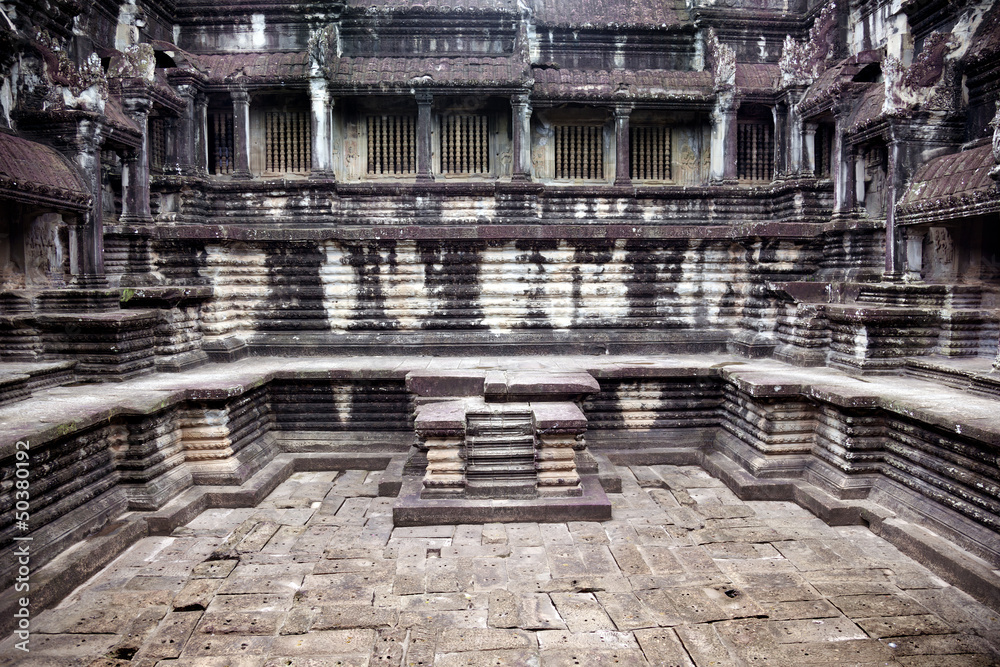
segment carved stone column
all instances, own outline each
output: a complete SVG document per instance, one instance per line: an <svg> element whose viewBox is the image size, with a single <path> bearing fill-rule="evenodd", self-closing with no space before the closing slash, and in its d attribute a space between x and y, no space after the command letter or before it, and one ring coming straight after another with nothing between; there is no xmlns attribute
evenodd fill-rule
<svg viewBox="0 0 1000 667"><path fill-rule="evenodd" d="M312 138L311 167L310 178L317 179L333 179L331 154L330 119L329 109L330 101L326 80L321 78L311 78L310 83L311 117L312 121Z"/></svg>
<svg viewBox="0 0 1000 667"><path fill-rule="evenodd" d="M512 175L512 181L531 181L531 175L530 115L532 111L528 94L518 94L511 97L512 115L512 152L513 156Z"/></svg>
<svg viewBox="0 0 1000 667"><path fill-rule="evenodd" d="M905 179L903 154L906 149L904 142L894 136L887 147L888 154L887 183L888 191L886 199L886 254L884 279L894 281L902 279L903 275L904 242L901 234L896 225L896 205L905 188Z"/></svg>
<svg viewBox="0 0 1000 667"><path fill-rule="evenodd" d="M808 176L820 176L817 172L815 137L818 129L818 123L806 123L802 125L802 155L801 172Z"/></svg>
<svg viewBox="0 0 1000 667"><path fill-rule="evenodd" d="M834 188L834 213L842 215L852 214L857 201L855 189L855 149L846 143L845 138L851 105L844 105L838 110L832 148Z"/></svg>
<svg viewBox="0 0 1000 667"><path fill-rule="evenodd" d="M790 171L790 158L788 154L789 136L791 132L789 120L790 111L786 103L778 103L772 108L774 145L773 154L773 171L772 178L781 178L787 176Z"/></svg>
<svg viewBox="0 0 1000 667"><path fill-rule="evenodd" d="M167 153L172 153L177 171L182 174L189 175L198 173L198 148L197 141L199 134L199 127L200 120L198 102L199 95L194 85L186 82L176 85L176 89L185 100L185 107L180 117L173 121L174 132L168 132L168 143L172 138L174 150Z"/></svg>
<svg viewBox="0 0 1000 667"><path fill-rule="evenodd" d="M252 175L249 165L250 127L249 118L249 95L246 90L236 89L231 92L234 108L234 139L235 169L232 175L233 179L251 179Z"/></svg>
<svg viewBox="0 0 1000 667"><path fill-rule="evenodd" d="M926 229L910 227L905 229L906 247L906 279L912 282L919 282L922 278L922 274L923 246L926 235Z"/></svg>
<svg viewBox="0 0 1000 667"><path fill-rule="evenodd" d="M737 113L735 108L717 107L712 113L711 117L712 121L710 155L710 183L729 183L733 184L737 183L736 160L736 121Z"/></svg>
<svg viewBox="0 0 1000 667"><path fill-rule="evenodd" d="M614 112L616 143L616 173L614 186L631 186L630 158L629 127L630 114L632 109L631 105L616 105Z"/></svg>
<svg viewBox="0 0 1000 667"><path fill-rule="evenodd" d="M141 141L134 153L127 156L123 168L122 184L123 190L123 201L121 221L131 223L145 223L152 222L149 200L149 166L148 149L149 143L148 116L152 106L152 101L144 89L140 90L127 90L123 92L123 100L124 110L140 129Z"/></svg>
<svg viewBox="0 0 1000 667"><path fill-rule="evenodd" d="M431 120L433 96L430 92L421 90L416 92L416 99L418 107L417 128L417 181L433 181L431 155L432 151L431 130Z"/></svg>
<svg viewBox="0 0 1000 667"><path fill-rule="evenodd" d="M83 287L100 287L106 285L104 265L103 220L103 203L101 175L101 149L103 130L103 121L87 119L79 122L76 129L76 138L72 145L75 153L72 157L84 175L92 195L91 208L83 217L79 224L70 225L70 263L74 284Z"/></svg>
<svg viewBox="0 0 1000 667"><path fill-rule="evenodd" d="M193 128L194 162L197 173L206 176L208 168L208 100L207 95L201 93L196 96Z"/></svg>

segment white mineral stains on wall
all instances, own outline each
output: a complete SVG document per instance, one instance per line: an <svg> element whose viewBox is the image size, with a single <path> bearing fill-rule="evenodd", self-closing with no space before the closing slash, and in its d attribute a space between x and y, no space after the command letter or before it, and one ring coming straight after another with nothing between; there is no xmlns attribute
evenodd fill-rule
<svg viewBox="0 0 1000 667"><path fill-rule="evenodd" d="M539 296L545 276L541 274L540 267L527 259L528 252L516 248L514 242L508 242L501 246L486 248L481 256L480 271L480 302L484 315L484 323L493 332L509 332L529 322L529 313L540 311L542 300ZM546 323L536 318L531 322L536 325Z"/></svg>
<svg viewBox="0 0 1000 667"><path fill-rule="evenodd" d="M208 340L231 335L245 336L253 332L255 325L255 313L263 307L270 292L265 253L260 249L237 243L229 245L205 245L206 265L200 272L214 286L214 297L205 307L203 313L203 329Z"/></svg>
<svg viewBox="0 0 1000 667"><path fill-rule="evenodd" d="M440 218L442 223L457 223L473 221L493 221L496 217L495 206L496 202L495 198L489 197L466 198L461 196L452 198L442 198L440 205L441 214Z"/></svg>
<svg viewBox="0 0 1000 667"><path fill-rule="evenodd" d="M320 269L326 315L334 332L383 329L413 332L441 326L467 328L484 325L494 333L509 333L531 328L572 329L651 326L672 328L721 327L735 325L744 297L733 292L733 281L746 282L745 249L737 244L690 241L674 246L642 248L619 238L613 244L566 241L517 245L515 241L491 244L476 251L447 244L418 245L415 241L349 246L332 240L324 245L325 260ZM796 251L791 245L774 250L775 268L790 267Z"/></svg>
<svg viewBox="0 0 1000 667"><path fill-rule="evenodd" d="M328 240L323 246L327 258L320 268L320 278L324 292L324 306L332 331L340 333L348 330L352 322L351 318L357 307L358 283L356 272L351 266L350 257L341 244Z"/></svg>
<svg viewBox="0 0 1000 667"><path fill-rule="evenodd" d="M692 304L692 316L684 321L693 326L725 326L732 315L732 306L727 307L726 302L734 298L732 284L745 280L740 246L710 245L703 245L693 240L684 254L681 278L678 282L676 289L679 296L683 297Z"/></svg>
<svg viewBox="0 0 1000 667"><path fill-rule="evenodd" d="M556 248L540 250L518 250L513 242L486 250L483 254L480 276L481 286L480 300L486 324L494 332L509 332L528 323L562 329L576 327L613 326L628 314L627 283L632 273L625 261L624 242L618 241L609 262L578 261L576 245L561 240ZM587 249L593 259L597 259L604 249L596 247Z"/></svg>
<svg viewBox="0 0 1000 667"><path fill-rule="evenodd" d="M658 413L662 409L661 390L660 386L656 383L640 381L623 382L619 387L616 393L617 402L623 422L623 428L631 430L650 430L654 428Z"/></svg>
<svg viewBox="0 0 1000 667"><path fill-rule="evenodd" d="M400 329L410 331L420 330L422 323L432 315L431 297L426 288L424 280L425 268L415 241L407 240L396 244L394 250L388 247L380 249L380 277L384 299L386 316L398 322Z"/></svg>

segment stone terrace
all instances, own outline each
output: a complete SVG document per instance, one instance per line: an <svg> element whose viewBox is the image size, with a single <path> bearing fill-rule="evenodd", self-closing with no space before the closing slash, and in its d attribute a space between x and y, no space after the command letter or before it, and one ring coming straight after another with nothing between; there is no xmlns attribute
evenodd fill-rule
<svg viewBox="0 0 1000 667"><path fill-rule="evenodd" d="M208 510L169 536L145 537L62 603L35 618L29 659L16 658L10 638L0 646L1 665L263 666L292 665L659 665L836 665L981 666L1000 664L1000 617L860 526L831 527L788 502L742 502L719 481L696 467L622 467L623 493L612 495L614 519L603 523L526 523L392 528L392 499L377 497L379 472L353 471L295 473L255 508Z"/></svg>

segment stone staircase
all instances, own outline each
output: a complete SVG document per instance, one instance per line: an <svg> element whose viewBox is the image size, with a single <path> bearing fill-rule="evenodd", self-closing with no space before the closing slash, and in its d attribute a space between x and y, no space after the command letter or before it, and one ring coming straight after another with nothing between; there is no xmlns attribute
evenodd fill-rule
<svg viewBox="0 0 1000 667"><path fill-rule="evenodd" d="M587 419L579 405L584 397L600 390L597 381L586 372L480 370L410 371L405 382L413 397L416 442L408 456L394 513L397 526L431 522L599 520L610 517L610 505L603 488L621 485L605 460L604 465L587 450L585 438Z"/></svg>

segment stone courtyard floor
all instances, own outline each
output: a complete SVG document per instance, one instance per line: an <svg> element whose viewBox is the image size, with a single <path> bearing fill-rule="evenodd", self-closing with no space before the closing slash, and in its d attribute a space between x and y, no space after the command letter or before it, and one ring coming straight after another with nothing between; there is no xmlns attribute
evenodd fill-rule
<svg viewBox="0 0 1000 667"><path fill-rule="evenodd" d="M699 468L656 466L666 488L641 488L627 468L623 468L623 494L611 494L615 517L604 523L448 525L393 529L391 518L392 498L375 498L380 472L296 473L255 509L209 509L170 536L144 538L54 609L40 614L33 621L29 655L14 650L12 637L0 644L0 664L204 667L435 665L441 667L504 665L582 666L625 665L888 665L958 667L1000 665L1000 615L949 585L863 527L829 527L802 508L783 502L743 502Z"/></svg>

